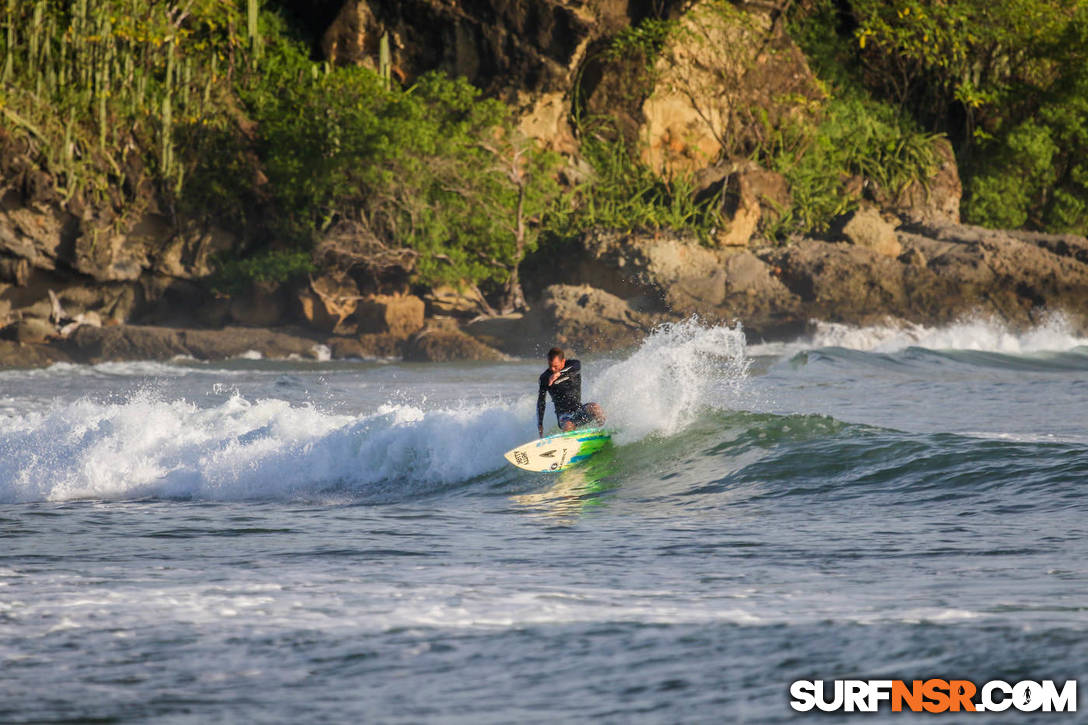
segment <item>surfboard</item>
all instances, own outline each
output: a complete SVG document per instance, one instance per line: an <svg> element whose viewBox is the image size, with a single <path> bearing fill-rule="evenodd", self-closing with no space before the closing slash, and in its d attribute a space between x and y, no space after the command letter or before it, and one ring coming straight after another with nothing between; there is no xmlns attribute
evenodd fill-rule
<svg viewBox="0 0 1088 725"><path fill-rule="evenodd" d="M569 468L589 458L611 441L611 434L603 428L585 428L569 432L560 433L526 443L505 453L505 458L512 464L525 470L536 472L558 472Z"/></svg>

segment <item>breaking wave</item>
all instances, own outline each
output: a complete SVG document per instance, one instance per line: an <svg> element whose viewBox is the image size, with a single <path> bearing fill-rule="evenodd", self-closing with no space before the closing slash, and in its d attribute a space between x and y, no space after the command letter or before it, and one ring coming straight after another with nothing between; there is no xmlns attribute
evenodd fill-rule
<svg viewBox="0 0 1088 725"><path fill-rule="evenodd" d="M769 343L751 346L749 352L753 355L789 355L808 350L834 347L876 353L895 353L911 348L989 352L1017 355L1045 352L1064 352L1088 346L1088 339L1077 334L1069 320L1062 314L1053 314L1031 329L1024 331L1014 331L1001 321L991 318L965 319L940 328L908 323L862 327L822 321L815 323L815 331L810 335L789 343Z"/></svg>
<svg viewBox="0 0 1088 725"><path fill-rule="evenodd" d="M424 404L387 403L364 415L336 414L278 399L248 400L238 395L204 408L186 400L163 400L160 392L144 390L124 400L55 403L41 412L0 414L0 502L159 498L215 500L320 499L346 495L349 500L411 497L437 491L504 468L502 453L525 441L529 434L536 396L524 395L491 403L427 409ZM602 402L620 443L680 432L705 409L726 406L737 398L748 369L741 330L690 322L662 327L626 360L594 362L598 370L585 397Z"/></svg>

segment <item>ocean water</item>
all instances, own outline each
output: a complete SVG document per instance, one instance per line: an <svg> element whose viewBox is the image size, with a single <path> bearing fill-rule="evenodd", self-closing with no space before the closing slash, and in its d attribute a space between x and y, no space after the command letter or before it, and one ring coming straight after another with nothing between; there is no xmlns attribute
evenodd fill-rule
<svg viewBox="0 0 1088 725"><path fill-rule="evenodd" d="M929 715L805 715L790 709L789 685L799 679L1078 680L1088 684L1088 345L1057 317L1030 333L1015 334L990 321L968 321L942 329L818 327L811 339L746 347L740 330L691 322L660 329L629 353L584 358L584 398L603 404L615 444L585 465L560 474L534 475L506 466L501 453L535 436L535 381L544 361L434 365L387 362L177 361L0 372L0 722L220 723L289 722L683 722L906 721L1083 722L1083 714Z"/></svg>

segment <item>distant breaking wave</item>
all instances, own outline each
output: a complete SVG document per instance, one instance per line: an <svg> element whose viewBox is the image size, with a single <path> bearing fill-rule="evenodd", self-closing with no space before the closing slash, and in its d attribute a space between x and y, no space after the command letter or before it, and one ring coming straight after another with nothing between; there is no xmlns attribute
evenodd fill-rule
<svg viewBox="0 0 1088 725"><path fill-rule="evenodd" d="M748 352L752 355L789 355L806 350L835 347L877 353L894 353L913 347L935 350L961 350L1017 354L1029 354L1043 352L1064 352L1088 345L1088 338L1076 335L1072 325L1064 315L1053 314L1035 328L1022 332L1011 331L1004 323L993 318L965 319L943 327L931 327L909 323L864 327L826 322L816 322L816 331L810 336L786 343L768 343L750 346Z"/></svg>

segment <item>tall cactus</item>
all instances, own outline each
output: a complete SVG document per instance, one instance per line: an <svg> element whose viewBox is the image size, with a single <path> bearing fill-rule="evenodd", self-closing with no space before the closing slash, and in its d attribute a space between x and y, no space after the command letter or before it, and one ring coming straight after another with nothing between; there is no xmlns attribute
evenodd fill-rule
<svg viewBox="0 0 1088 725"><path fill-rule="evenodd" d="M33 10L29 38L28 71L30 75L39 78L40 62L39 56L41 44L41 38L44 4L41 0L38 0L35 4Z"/></svg>
<svg viewBox="0 0 1088 725"><path fill-rule="evenodd" d="M175 96L180 117L185 118L189 116L189 92L188 85L190 77L189 66L189 57L183 54L179 59L176 71L176 79L177 87Z"/></svg>
<svg viewBox="0 0 1088 725"><path fill-rule="evenodd" d="M379 69L380 75L387 90L392 89L391 72L392 68L389 35L388 31L384 31L379 42Z"/></svg>
<svg viewBox="0 0 1088 725"><path fill-rule="evenodd" d="M258 20L259 12L259 0L247 0L247 26L250 45L251 61L251 67L255 68L257 62L260 58L262 50L262 45Z"/></svg>
<svg viewBox="0 0 1088 725"><path fill-rule="evenodd" d="M173 152L173 110L172 103L174 68L174 39L170 38L167 43L167 61L162 108L161 160L163 177L169 176L172 170Z"/></svg>
<svg viewBox="0 0 1088 725"><path fill-rule="evenodd" d="M5 61L3 75L3 82L7 83L11 81L14 69L15 30L14 9L16 0L7 0L6 7L6 26L7 31Z"/></svg>

